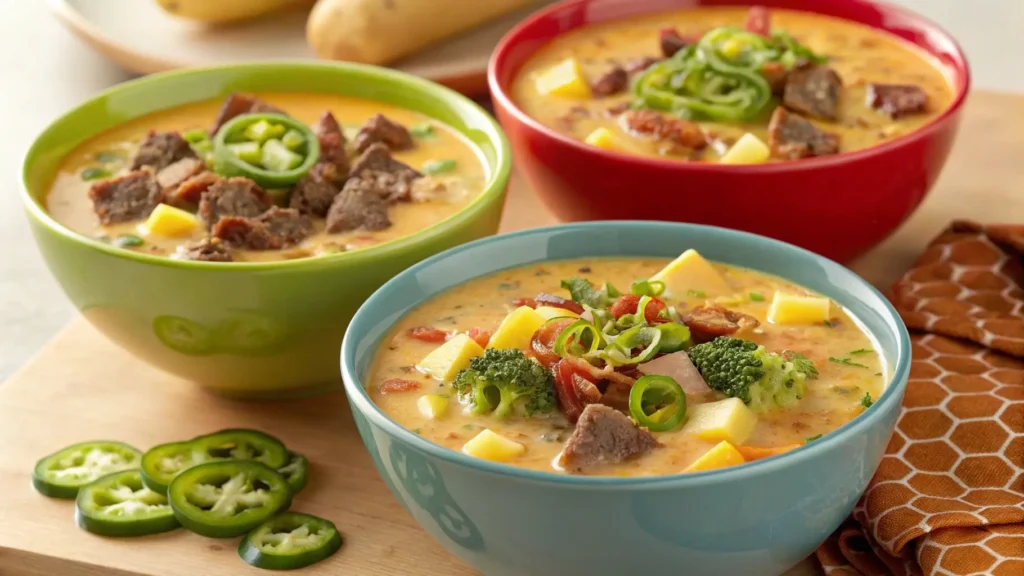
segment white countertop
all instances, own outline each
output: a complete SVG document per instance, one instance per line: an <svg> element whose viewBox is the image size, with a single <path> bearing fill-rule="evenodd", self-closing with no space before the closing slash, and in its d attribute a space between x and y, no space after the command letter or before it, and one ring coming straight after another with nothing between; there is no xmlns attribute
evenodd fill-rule
<svg viewBox="0 0 1024 576"><path fill-rule="evenodd" d="M20 366L76 314L47 271L32 240L17 192L21 158L31 139L54 118L92 94L131 77L72 36L52 18L42 0L3 0L3 16L0 20L0 62L5 73L5 85L0 90L0 110L3 114L4 137L0 139L0 170L7 184L0 193L0 301L0 382ZM966 50L974 72L975 88L990 90L1024 92L1024 67L1020 62L1018 33L1024 29L1024 0L894 0L898 3L930 16L952 32Z"/></svg>

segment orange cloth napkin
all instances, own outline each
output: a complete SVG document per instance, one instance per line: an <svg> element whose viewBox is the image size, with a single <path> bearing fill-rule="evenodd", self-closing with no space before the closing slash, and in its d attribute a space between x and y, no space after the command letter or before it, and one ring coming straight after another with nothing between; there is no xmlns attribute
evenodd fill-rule
<svg viewBox="0 0 1024 576"><path fill-rule="evenodd" d="M1024 576L1024 226L984 226L958 220L939 236L892 290L889 296L912 333L913 361L902 412L884 459L849 521L818 549L817 556L828 576L908 576L959 575Z"/></svg>

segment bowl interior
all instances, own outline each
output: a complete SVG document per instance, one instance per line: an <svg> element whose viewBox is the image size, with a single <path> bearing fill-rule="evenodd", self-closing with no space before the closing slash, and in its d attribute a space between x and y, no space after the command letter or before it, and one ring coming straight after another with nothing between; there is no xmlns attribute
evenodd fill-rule
<svg viewBox="0 0 1024 576"><path fill-rule="evenodd" d="M463 218L496 195L500 195L511 170L511 160L507 142L495 120L474 102L452 90L411 75L378 67L344 63L298 62L279 61L187 70L152 75L116 86L64 114L41 133L29 148L24 161L22 195L30 215L54 230L120 255L173 266L202 266L210 263L181 261L116 249L96 240L74 233L53 219L44 208L43 200L60 160L82 142L97 134L134 118L186 104L221 98L232 92L296 92L337 94L382 102L419 112L449 125L465 136L478 151L487 167L488 178L483 191L474 201L445 221ZM406 237L362 250L330 256L326 259L370 256L385 247L408 242ZM299 260L266 263L232 263L230 268L310 265L312 260ZM441 228L441 221L425 230Z"/></svg>
<svg viewBox="0 0 1024 576"><path fill-rule="evenodd" d="M694 248L710 259L779 276L831 297L859 320L881 350L890 368L891 382L875 404L880 408L900 401L910 362L909 333L892 306L877 290L853 272L832 261L795 246L748 233L701 225L642 221L598 221L532 229L479 240L442 253L411 267L391 280L366 301L354 317L344 338L341 355L342 372L350 402L371 420L407 441L442 458L502 473L534 477L558 477L561 481L598 484L657 482L664 478L692 479L721 474L745 474L760 467L777 465L777 459L760 461L732 470L664 477L632 479L579 476L561 476L477 460L436 445L408 431L379 411L366 393L364 383L376 351L386 334L402 316L437 294L467 281L507 269L555 260L591 257L624 257L637 256L674 258L687 248ZM869 410L821 440L791 452L784 459L822 449L842 435L855 434L878 410Z"/></svg>

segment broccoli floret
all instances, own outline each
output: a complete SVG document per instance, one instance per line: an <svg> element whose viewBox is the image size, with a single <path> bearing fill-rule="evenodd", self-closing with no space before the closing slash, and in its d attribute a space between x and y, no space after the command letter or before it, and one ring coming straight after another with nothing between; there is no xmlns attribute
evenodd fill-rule
<svg viewBox="0 0 1024 576"><path fill-rule="evenodd" d="M766 351L764 347L742 339L722 336L710 342L691 347L688 351L691 360L711 388L731 397L739 398L753 410L791 407L804 396L806 379L817 377L818 372L811 361L801 354L787 351L782 355Z"/></svg>
<svg viewBox="0 0 1024 576"><path fill-rule="evenodd" d="M499 418L505 418L513 414L526 416L551 412L556 406L554 385L551 373L535 360L527 357L519 349L487 349L483 355L472 359L469 366L458 373L452 384L462 400L470 403L470 410L476 414L492 413Z"/></svg>

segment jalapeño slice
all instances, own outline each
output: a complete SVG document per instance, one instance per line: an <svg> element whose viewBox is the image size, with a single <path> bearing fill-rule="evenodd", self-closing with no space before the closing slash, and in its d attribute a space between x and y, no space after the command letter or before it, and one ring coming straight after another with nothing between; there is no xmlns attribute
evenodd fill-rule
<svg viewBox="0 0 1024 576"><path fill-rule="evenodd" d="M139 467L142 454L139 450L125 443L113 441L91 441L72 445L64 448L39 460L34 468L32 481L35 489L46 496L71 499L75 498L82 487L102 477L112 473Z"/></svg>
<svg viewBox="0 0 1024 576"><path fill-rule="evenodd" d="M179 526L165 495L150 490L143 485L140 470L132 469L107 475L80 489L76 501L75 519L78 525L88 531L102 536L123 537L141 536L169 531Z"/></svg>
<svg viewBox="0 0 1024 576"><path fill-rule="evenodd" d="M293 495L298 493L305 487L307 478L308 468L308 459L301 454L289 451L289 462L284 466L277 470L284 476L291 489Z"/></svg>
<svg viewBox="0 0 1024 576"><path fill-rule="evenodd" d="M146 452L142 458L142 474L146 486L155 491L165 492L175 476L190 467L207 462L221 460L254 460L263 463L275 470L288 464L288 453L281 441L260 431L245 429L226 429L186 441L160 445Z"/></svg>
<svg viewBox="0 0 1024 576"><path fill-rule="evenodd" d="M312 515L292 512L287 512L265 522L255 529L240 543L238 551L240 557L254 567L271 570L289 570L303 568L323 560L334 554L342 545L342 538L334 523Z"/></svg>
<svg viewBox="0 0 1024 576"><path fill-rule="evenodd" d="M182 472L175 477L168 490L168 499L178 521L187 529L200 535L215 538L230 538L246 534L291 504L291 491L286 480L279 472L255 461L225 460L197 465Z"/></svg>

